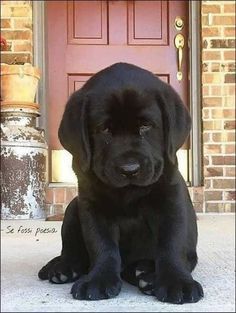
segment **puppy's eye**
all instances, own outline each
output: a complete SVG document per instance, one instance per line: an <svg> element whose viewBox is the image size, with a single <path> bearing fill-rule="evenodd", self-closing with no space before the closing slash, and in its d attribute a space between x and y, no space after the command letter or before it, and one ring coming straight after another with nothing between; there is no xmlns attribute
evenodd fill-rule
<svg viewBox="0 0 236 313"><path fill-rule="evenodd" d="M100 130L100 132L104 134L107 134L111 132L112 131L108 128L110 127L107 127Z"/></svg>
<svg viewBox="0 0 236 313"><path fill-rule="evenodd" d="M107 134L111 133L111 128L107 125L101 125L97 127L96 132L97 133L103 134Z"/></svg>
<svg viewBox="0 0 236 313"><path fill-rule="evenodd" d="M142 125L139 126L139 133L142 134L148 131L152 128L152 125L151 124L147 122L143 122Z"/></svg>

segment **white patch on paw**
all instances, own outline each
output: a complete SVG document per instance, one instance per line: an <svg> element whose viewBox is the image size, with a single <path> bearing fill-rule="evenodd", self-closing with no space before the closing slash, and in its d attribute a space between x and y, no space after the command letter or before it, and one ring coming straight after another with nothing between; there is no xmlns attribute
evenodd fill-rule
<svg viewBox="0 0 236 313"><path fill-rule="evenodd" d="M137 269L135 273L136 277L137 277L143 273L144 273L144 271L138 270Z"/></svg>
<svg viewBox="0 0 236 313"><path fill-rule="evenodd" d="M50 279L55 283L60 283L59 279L55 276L54 276Z"/></svg>
<svg viewBox="0 0 236 313"><path fill-rule="evenodd" d="M75 272L73 272L73 279L77 277L79 275Z"/></svg>
<svg viewBox="0 0 236 313"><path fill-rule="evenodd" d="M62 274L60 274L60 280L63 282L65 282L68 278L66 275Z"/></svg>
<svg viewBox="0 0 236 313"><path fill-rule="evenodd" d="M148 284L148 283L141 279L140 281L139 279L139 287L141 288L145 288Z"/></svg>
<svg viewBox="0 0 236 313"><path fill-rule="evenodd" d="M147 290L142 292L144 292L144 293L148 295L152 295L153 291L154 290Z"/></svg>

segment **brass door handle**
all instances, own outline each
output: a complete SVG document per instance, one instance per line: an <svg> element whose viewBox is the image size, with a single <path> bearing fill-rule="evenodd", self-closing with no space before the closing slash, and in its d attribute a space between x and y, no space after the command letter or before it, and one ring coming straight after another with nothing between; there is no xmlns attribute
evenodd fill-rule
<svg viewBox="0 0 236 313"><path fill-rule="evenodd" d="M184 41L184 36L181 34L177 34L174 40L175 46L177 49L178 68L177 76L177 80L180 81L181 81L183 77L182 70L183 51L185 40Z"/></svg>

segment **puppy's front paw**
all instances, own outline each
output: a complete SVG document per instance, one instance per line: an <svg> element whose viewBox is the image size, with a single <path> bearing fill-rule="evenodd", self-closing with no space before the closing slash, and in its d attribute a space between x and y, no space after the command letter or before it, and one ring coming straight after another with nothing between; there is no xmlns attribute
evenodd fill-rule
<svg viewBox="0 0 236 313"><path fill-rule="evenodd" d="M145 261L139 262L139 263L136 268L135 274L137 282L137 284L141 292L142 291L144 294L149 295L153 295L155 279L155 267L154 262L152 262L147 260Z"/></svg>
<svg viewBox="0 0 236 313"><path fill-rule="evenodd" d="M182 281L177 282L156 282L154 291L154 295L156 296L159 301L173 303L175 304L192 303L198 302L203 296L204 295L202 287L197 281L188 282Z"/></svg>
<svg viewBox="0 0 236 313"><path fill-rule="evenodd" d="M53 259L49 262L39 271L38 276L40 279L45 280L49 279L48 280L53 283L59 284L71 282L75 281L81 274L82 273L81 268L78 263L72 264L66 262L62 260L61 256L60 256Z"/></svg>
<svg viewBox="0 0 236 313"><path fill-rule="evenodd" d="M121 289L121 284L122 286L121 280L117 275L113 274L109 274L97 275L93 276L90 274L86 275L83 275L80 279L76 281L72 287L71 291L73 298L81 300L96 300L107 299L112 298L118 295Z"/></svg>

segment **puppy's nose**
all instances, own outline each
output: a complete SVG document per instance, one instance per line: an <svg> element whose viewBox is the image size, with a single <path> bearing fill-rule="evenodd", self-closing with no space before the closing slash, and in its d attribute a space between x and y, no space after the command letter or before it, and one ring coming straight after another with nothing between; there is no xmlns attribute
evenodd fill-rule
<svg viewBox="0 0 236 313"><path fill-rule="evenodd" d="M120 166L119 168L123 176L124 175L128 177L129 176L133 176L138 173L138 172L140 169L140 164L138 163L130 163L121 165Z"/></svg>

